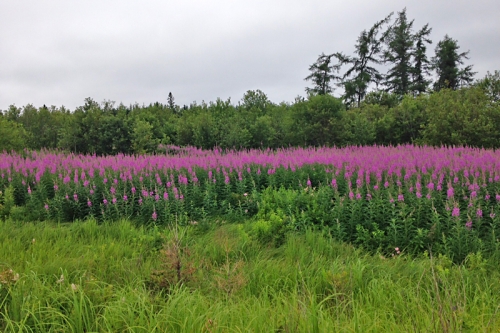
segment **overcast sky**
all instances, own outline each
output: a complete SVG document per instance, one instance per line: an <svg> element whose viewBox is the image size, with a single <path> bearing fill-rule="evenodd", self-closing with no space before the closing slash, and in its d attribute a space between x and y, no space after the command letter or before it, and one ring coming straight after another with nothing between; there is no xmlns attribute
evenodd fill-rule
<svg viewBox="0 0 500 333"><path fill-rule="evenodd" d="M181 105L204 101L214 101L219 98L237 103L247 90L261 89L274 102L292 102L297 95L305 96L307 70L321 53L341 52L352 54L356 40L361 31L367 29L390 13L400 11L406 6L408 19L415 19L414 29L418 30L427 22L433 30L428 55L432 57L437 42L447 34L458 41L461 51L470 51L468 64L473 64L477 79L500 68L500 1L496 0L380 0L376 1L274 0L177 0L42 0L0 0L0 109L5 110L10 105L23 106L27 104L65 106L72 109L83 104L87 96L97 101L110 100L117 102L147 104L157 101L166 103L169 91L173 93L176 103Z"/></svg>

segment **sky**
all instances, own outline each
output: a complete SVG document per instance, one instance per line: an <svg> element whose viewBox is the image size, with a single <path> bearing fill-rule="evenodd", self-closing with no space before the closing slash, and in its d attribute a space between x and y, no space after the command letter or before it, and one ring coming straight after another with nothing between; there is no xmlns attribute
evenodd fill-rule
<svg viewBox="0 0 500 333"><path fill-rule="evenodd" d="M352 55L358 35L392 12L396 13L406 7L408 19L414 19L414 29L418 30L428 22L432 30L428 56L432 58L437 42L447 34L458 42L461 52L471 50L466 65L473 64L477 79L500 68L500 1L496 0L431 0L355 0L347 1L303 0L141 0L0 0L0 110L6 110L10 105L63 106L71 110L82 105L87 97L99 102L106 100L126 104L166 103L169 92L173 94L176 104L180 105L230 99L235 105L247 91L261 89L274 103L293 102L296 96L306 96L305 87L312 85L303 79L309 75L309 68L321 53L343 52Z"/></svg>

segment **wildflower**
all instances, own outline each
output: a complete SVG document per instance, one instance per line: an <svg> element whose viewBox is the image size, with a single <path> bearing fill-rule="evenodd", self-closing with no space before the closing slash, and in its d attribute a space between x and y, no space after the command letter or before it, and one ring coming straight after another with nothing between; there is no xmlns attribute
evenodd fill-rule
<svg viewBox="0 0 500 333"><path fill-rule="evenodd" d="M311 185L312 185L310 180L308 177L306 185L309 187L311 187Z"/></svg>
<svg viewBox="0 0 500 333"><path fill-rule="evenodd" d="M451 186L450 186L447 191L447 197L450 199L454 197L454 188Z"/></svg>
<svg viewBox="0 0 500 333"><path fill-rule="evenodd" d="M432 198L431 193L428 193L426 196L427 199L430 200Z"/></svg>
<svg viewBox="0 0 500 333"><path fill-rule="evenodd" d="M90 207L92 207L92 203L89 199L87 202L87 206Z"/></svg>
<svg viewBox="0 0 500 333"><path fill-rule="evenodd" d="M420 192L416 192L416 196L417 198L421 198L422 197L422 193Z"/></svg>
<svg viewBox="0 0 500 333"><path fill-rule="evenodd" d="M30 187L29 185L27 190L29 195L31 195L32 192Z"/></svg>
<svg viewBox="0 0 500 333"><path fill-rule="evenodd" d="M92 188L89 193L91 194L89 195L93 195L94 194L94 190Z"/></svg>
<svg viewBox="0 0 500 333"><path fill-rule="evenodd" d="M164 200L168 200L168 196L169 197L167 192L165 191L163 194L163 198Z"/></svg>
<svg viewBox="0 0 500 333"><path fill-rule="evenodd" d="M379 186L378 185L374 185L373 189L376 190L380 189L379 188Z"/></svg>
<svg viewBox="0 0 500 333"><path fill-rule="evenodd" d="M49 205L47 204L45 204L44 207L47 212L49 209Z"/></svg>
<svg viewBox="0 0 500 333"><path fill-rule="evenodd" d="M398 194L398 201L403 202L404 202L404 195L402 194Z"/></svg>
<svg viewBox="0 0 500 333"><path fill-rule="evenodd" d="M367 199L367 200L371 200L372 199L372 195L369 193L366 195Z"/></svg>
<svg viewBox="0 0 500 333"><path fill-rule="evenodd" d="M116 189L112 186L110 189L110 193L114 195L116 193Z"/></svg>
<svg viewBox="0 0 500 333"><path fill-rule="evenodd" d="M460 211L459 207L455 206L452 211L452 217L459 217L460 213Z"/></svg>
<svg viewBox="0 0 500 333"><path fill-rule="evenodd" d="M476 212L476 215L478 218L482 218L483 216L483 212L479 207Z"/></svg>
<svg viewBox="0 0 500 333"><path fill-rule="evenodd" d="M112 199L112 204L116 204L117 200L116 196L115 198L114 196Z"/></svg>
<svg viewBox="0 0 500 333"><path fill-rule="evenodd" d="M246 197L248 196L248 193L246 193L242 194Z"/></svg>
<svg viewBox="0 0 500 333"><path fill-rule="evenodd" d="M126 201L124 202L128 201L128 196L126 195L123 196L123 201Z"/></svg>
<svg viewBox="0 0 500 333"><path fill-rule="evenodd" d="M53 187L55 192L56 191L58 190L58 185L56 184L55 183Z"/></svg>
<svg viewBox="0 0 500 333"><path fill-rule="evenodd" d="M106 206L108 203L107 199L105 197L103 200L103 204Z"/></svg>
<svg viewBox="0 0 500 333"><path fill-rule="evenodd" d="M356 195L356 200L360 200L361 198L361 194L358 192Z"/></svg>
<svg viewBox="0 0 500 333"><path fill-rule="evenodd" d="M492 212L491 214L490 212L490 218L493 219L495 218L496 214Z"/></svg>
<svg viewBox="0 0 500 333"><path fill-rule="evenodd" d="M155 210L152 214L152 218L155 222L157 219L157 214Z"/></svg>
<svg viewBox="0 0 500 333"><path fill-rule="evenodd" d="M468 220L470 221L466 222L465 226L469 229L473 228L472 227L472 220Z"/></svg>
<svg viewBox="0 0 500 333"><path fill-rule="evenodd" d="M496 194L496 200L499 201L500 201L500 195L498 194Z"/></svg>
<svg viewBox="0 0 500 333"><path fill-rule="evenodd" d="M78 201L78 196L75 192L73 196L74 200L74 201Z"/></svg>
<svg viewBox="0 0 500 333"><path fill-rule="evenodd" d="M133 187L131 189L132 194L135 194L136 193L136 189L137 188Z"/></svg>
<svg viewBox="0 0 500 333"><path fill-rule="evenodd" d="M332 187L336 189L337 189L337 182L335 178L333 178L331 184Z"/></svg>
<svg viewBox="0 0 500 333"><path fill-rule="evenodd" d="M389 183L387 180L384 184L384 187L387 188L389 187Z"/></svg>
<svg viewBox="0 0 500 333"><path fill-rule="evenodd" d="M485 200L486 201L490 200L490 195L488 194L486 194L484 198Z"/></svg>
<svg viewBox="0 0 500 333"><path fill-rule="evenodd" d="M400 250L399 247L395 247L395 250L397 254L400 254Z"/></svg>
<svg viewBox="0 0 500 333"><path fill-rule="evenodd" d="M476 191L472 191L470 197L472 198L476 198L477 196L477 192Z"/></svg>
<svg viewBox="0 0 500 333"><path fill-rule="evenodd" d="M354 194L351 190L349 193L349 197L351 200L354 199Z"/></svg>
<svg viewBox="0 0 500 333"><path fill-rule="evenodd" d="M140 205L142 205L143 201L143 199L141 198L139 198L138 203Z"/></svg>

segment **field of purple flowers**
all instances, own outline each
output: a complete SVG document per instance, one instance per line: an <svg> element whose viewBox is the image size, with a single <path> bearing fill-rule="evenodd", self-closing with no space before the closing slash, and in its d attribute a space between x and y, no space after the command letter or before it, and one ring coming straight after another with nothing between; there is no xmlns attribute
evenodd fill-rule
<svg viewBox="0 0 500 333"><path fill-rule="evenodd" d="M121 155L104 157L46 152L25 152L21 154L0 153L0 216L17 220L52 220L67 222L92 216L99 221L127 218L142 224L201 224L216 218L231 220L255 219L255 233L277 244L288 232L310 228L322 228L336 239L386 254L403 251L413 254L429 251L446 254L458 263L469 253L481 252L489 256L500 256L500 151L470 148L435 148L406 145L395 147L297 148L268 150L227 151L169 147L166 155Z"/></svg>

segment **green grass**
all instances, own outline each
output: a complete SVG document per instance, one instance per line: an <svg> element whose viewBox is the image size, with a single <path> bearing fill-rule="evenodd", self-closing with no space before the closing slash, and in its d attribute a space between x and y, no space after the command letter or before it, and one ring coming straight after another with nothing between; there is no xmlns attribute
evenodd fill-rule
<svg viewBox="0 0 500 333"><path fill-rule="evenodd" d="M255 237L251 220L243 224L221 224L208 228L197 226L165 229L136 227L127 221L98 225L94 220L69 224L0 222L0 332L495 332L500 331L500 272L497 263L483 259L480 254L469 255L463 266L453 265L447 257L434 258L429 254L410 259L403 253L398 256L385 258L378 255L369 255L348 245L336 243L327 234L317 231L289 235L280 247L264 244Z"/></svg>

